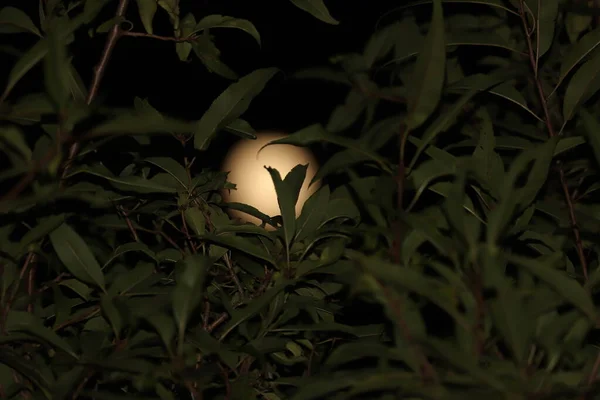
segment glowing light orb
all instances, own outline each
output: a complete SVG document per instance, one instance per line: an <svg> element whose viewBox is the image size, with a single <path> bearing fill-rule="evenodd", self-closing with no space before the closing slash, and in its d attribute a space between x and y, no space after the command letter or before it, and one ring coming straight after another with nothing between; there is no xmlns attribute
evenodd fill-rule
<svg viewBox="0 0 600 400"><path fill-rule="evenodd" d="M259 133L256 140L243 140L234 145L225 158L221 170L229 172L228 180L236 185L237 190L225 190L223 194L225 201L243 203L254 207L266 215L272 217L280 214L275 188L270 173L263 167L267 166L278 170L282 179L298 164L304 165L308 164L306 178L301 189L296 207L296 215L299 215L304 203L320 186L319 181L308 187L318 168L317 161L311 152L307 149L290 145L274 145L266 147L259 153L260 148L269 142L287 136L280 133ZM230 215L234 218L239 218L246 222L261 224L260 220L243 212L236 210L230 210Z"/></svg>

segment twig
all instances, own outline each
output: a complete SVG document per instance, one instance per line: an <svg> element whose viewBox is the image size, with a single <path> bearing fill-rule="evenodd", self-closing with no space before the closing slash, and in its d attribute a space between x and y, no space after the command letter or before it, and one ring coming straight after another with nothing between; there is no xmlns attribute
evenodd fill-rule
<svg viewBox="0 0 600 400"><path fill-rule="evenodd" d="M33 313L33 297L35 290L35 275L36 271L35 264L35 258L34 258L29 269L28 278L27 292L29 297L28 305L27 306L27 310L29 313Z"/></svg>
<svg viewBox="0 0 600 400"><path fill-rule="evenodd" d="M206 328L206 331L210 333L213 331L224 322L227 320L228 316L228 314L226 313L222 313L218 318Z"/></svg>
<svg viewBox="0 0 600 400"><path fill-rule="evenodd" d="M240 295L241 300L244 300L246 297L245 292L242 285L237 276L233 268L230 257L228 253L226 253L224 257L224 260L227 267L231 276L232 281L233 280Z"/></svg>
<svg viewBox="0 0 600 400"><path fill-rule="evenodd" d="M410 331L410 329L404 318L403 305L400 299L391 292L389 288L384 285L384 283L377 280L377 282L382 289L384 295L392 311L395 315L396 322L397 322L401 333L408 345L412 346L414 352L416 356L420 361L421 372L422 378L426 381L437 381L437 374L427 357L423 352L419 344L415 342Z"/></svg>
<svg viewBox="0 0 600 400"><path fill-rule="evenodd" d="M149 38L162 41L166 41L177 42L177 43L194 41L198 38L195 34L184 38L179 38L166 36L162 36L151 34L140 32L121 31L121 36L138 37Z"/></svg>
<svg viewBox="0 0 600 400"><path fill-rule="evenodd" d="M110 30L100 59L98 63L94 68L94 73L91 85L86 100L86 104L91 104L96 97L109 60L118 40L122 35L123 31L119 24L115 24ZM62 179L66 177L74 158L79 151L79 142L75 141L70 147L68 157L63 166ZM129 1L130 0L120 0L115 15L115 18L124 17Z"/></svg>
<svg viewBox="0 0 600 400"><path fill-rule="evenodd" d="M537 56L534 52L534 50L528 23L524 4L524 0L520 0L520 12L528 48L530 63L534 73L534 81L538 91L539 98L544 114L544 119L548 132L549 137L555 137L556 135L551 119L549 109L541 82L537 72ZM578 255L585 280L588 281L588 268L580 233L575 214L572 198L568 188L568 183L566 179L564 171L558 161L557 166L559 171L560 181L569 211L571 226L575 240Z"/></svg>
<svg viewBox="0 0 600 400"><path fill-rule="evenodd" d="M7 315L13 302L15 299L19 289L21 283L24 279L26 273L31 265L35 262L36 254L33 252L29 252L22 267L20 272L18 281L15 283L14 288L9 299L7 301L5 307L5 315Z"/></svg>
<svg viewBox="0 0 600 400"><path fill-rule="evenodd" d="M27 174L0 199L0 203L15 199L34 179L38 172L44 169L54 158L58 154L58 150L62 145L71 141L72 137L69 135L66 137L61 137L56 146L51 146L42 158L34 164ZM98 89L110 57L115 46L116 42L123 32L117 23L110 31L99 63L94 68L94 76L85 102L90 105L97 95ZM73 160L79 150L79 142L73 141L70 146L67 158L62 166L62 170L61 179L65 179L67 175ZM124 16L129 0L119 0L119 4L116 12L116 17L120 17Z"/></svg>
<svg viewBox="0 0 600 400"><path fill-rule="evenodd" d="M138 234L129 217L129 212L125 210L123 206L119 206L117 207L125 219L127 226L131 233L134 240L139 243L140 241Z"/></svg>
<svg viewBox="0 0 600 400"><path fill-rule="evenodd" d="M100 313L100 307L98 306L94 306L87 312L72 318L53 328L54 331L58 331L66 327L92 317Z"/></svg>

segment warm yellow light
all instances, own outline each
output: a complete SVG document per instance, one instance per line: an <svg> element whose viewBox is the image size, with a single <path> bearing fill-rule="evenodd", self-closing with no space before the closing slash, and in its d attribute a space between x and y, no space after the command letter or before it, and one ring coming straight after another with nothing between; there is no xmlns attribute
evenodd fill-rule
<svg viewBox="0 0 600 400"><path fill-rule="evenodd" d="M296 215L300 214L304 202L320 187L318 182L308 187L318 168L316 160L310 151L304 148L288 145L274 145L266 147L259 153L260 148L269 142L287 135L279 133L262 133L257 135L257 140L243 140L238 143L228 152L221 170L229 172L228 181L237 185L237 190L224 191L224 201L242 203L250 205L267 215L272 217L280 214L276 193L270 173L263 167L268 166L278 170L283 179L297 164L308 165L307 174L296 205ZM249 222L260 224L260 220L245 213L235 210L231 210L231 216Z"/></svg>

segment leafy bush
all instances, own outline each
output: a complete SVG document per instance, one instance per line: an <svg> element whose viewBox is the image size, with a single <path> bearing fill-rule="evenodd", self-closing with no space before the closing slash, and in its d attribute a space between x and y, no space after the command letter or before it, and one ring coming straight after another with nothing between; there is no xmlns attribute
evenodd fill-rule
<svg viewBox="0 0 600 400"><path fill-rule="evenodd" d="M600 157L598 97L600 62L600 22L585 2L550 0L433 0L400 6L384 15L361 52L332 56L331 65L298 71L295 79L317 79L348 88L348 94L325 125L313 124L277 142L301 146L328 142L339 148L320 169L318 178L338 177L315 193L296 216L293 208L306 168L300 165L284 178L271 169L282 216L267 216L245 205L223 203L220 192L234 187L225 173L195 167L194 158L208 149L213 136L227 131L252 140L255 131L240 117L278 70L261 68L241 78L221 60L212 35L222 28L238 28L261 42L252 22L225 16L181 15L178 0L139 0L127 10L128 1L90 0L76 2L42 1L39 27L25 12L8 6L0 10L0 33L33 33L39 40L21 53L10 71L0 105L0 149L5 158L0 177L5 192L0 199L1 333L0 398L315 399L319 398L476 399L599 399L598 290L600 283L598 234L600 223L598 164ZM113 48L122 36L144 36L171 42L182 62L196 56L210 72L235 81L212 104L199 120L182 120L163 114L139 97L126 109L109 108L95 99ZM70 45L90 34L106 33L106 44L88 89L71 62ZM14 96L13 88L38 66L44 70L45 92ZM295 5L331 25L337 23L320 0L291 0ZM151 135L166 135L182 146L179 159L153 144ZM173 28L172 38L153 33L153 18L166 11ZM262 226L234 222L226 214L233 207L261 218ZM134 140L124 165L110 158L125 136ZM143 30L127 30L127 16L138 11ZM118 11L107 22L97 16L111 6Z"/></svg>

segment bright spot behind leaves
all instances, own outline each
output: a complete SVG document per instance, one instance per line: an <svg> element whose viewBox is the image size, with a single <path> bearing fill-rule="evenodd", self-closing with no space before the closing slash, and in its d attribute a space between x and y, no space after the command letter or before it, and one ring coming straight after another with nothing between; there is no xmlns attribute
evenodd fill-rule
<svg viewBox="0 0 600 400"><path fill-rule="evenodd" d="M310 182L318 170L318 164L311 152L307 149L290 145L274 145L266 147L258 153L261 147L274 140L279 139L287 135L279 133L262 133L257 135L257 140L243 140L237 143L228 153L221 169L229 172L228 180L236 185L237 189L224 191L224 200L228 202L235 202L247 204L272 217L280 214L275 188L270 173L263 167L267 166L277 169L283 179L297 164L308 165L307 174L296 205L296 215L299 215L304 203L320 186L319 181L308 188ZM260 224L260 220L238 210L230 210L232 217L241 219L246 222Z"/></svg>

